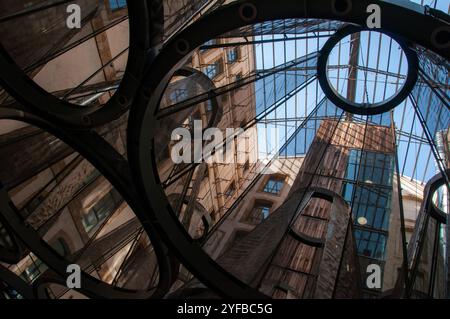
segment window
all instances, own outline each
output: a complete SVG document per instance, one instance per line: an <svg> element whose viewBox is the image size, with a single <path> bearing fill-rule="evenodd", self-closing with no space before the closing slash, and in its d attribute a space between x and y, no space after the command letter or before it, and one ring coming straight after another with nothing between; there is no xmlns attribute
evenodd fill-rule
<svg viewBox="0 0 450 319"><path fill-rule="evenodd" d="M204 73L211 79L213 79L219 75L223 72L223 60L224 59L220 58L213 63L208 65L204 68Z"/></svg>
<svg viewBox="0 0 450 319"><path fill-rule="evenodd" d="M93 206L83 217L82 222L86 232L89 232L102 221L113 212L117 209L118 205L122 203L122 198L118 192L113 187L109 192Z"/></svg>
<svg viewBox="0 0 450 319"><path fill-rule="evenodd" d="M358 178L358 181L370 184L376 184L390 186L392 183L392 174L393 160L391 155L380 153L357 150L351 150L349 154L348 164L345 178L355 182Z"/></svg>
<svg viewBox="0 0 450 319"><path fill-rule="evenodd" d="M49 268L40 260L32 255L30 255L29 259L30 257L31 264L25 268L25 269L21 274L20 276L30 283L32 282L44 272Z"/></svg>
<svg viewBox="0 0 450 319"><path fill-rule="evenodd" d="M126 0L109 0L110 7L112 11L120 9L127 7Z"/></svg>
<svg viewBox="0 0 450 319"><path fill-rule="evenodd" d="M236 189L234 183L234 181L227 189L225 192L225 196L228 198L232 196L235 193Z"/></svg>
<svg viewBox="0 0 450 319"><path fill-rule="evenodd" d="M357 220L362 217L366 222L364 226L387 231L389 222L391 200L390 199L391 191L381 188L373 188L362 186L355 187L356 188L353 200L353 209L352 209L354 220Z"/></svg>
<svg viewBox="0 0 450 319"><path fill-rule="evenodd" d="M269 216L272 204L267 202L256 202L254 206L248 215L246 219L247 222L254 225L260 224L261 222Z"/></svg>
<svg viewBox="0 0 450 319"><path fill-rule="evenodd" d="M188 93L186 89L174 89L170 94L170 99L172 102L173 103L177 103L181 101L186 100L188 97Z"/></svg>
<svg viewBox="0 0 450 319"><path fill-rule="evenodd" d="M93 170L93 171L88 174L82 182L83 184L84 185L82 186L91 184L94 180L100 176L101 176L100 172L96 169Z"/></svg>
<svg viewBox="0 0 450 319"><path fill-rule="evenodd" d="M231 49L227 51L227 59L228 63L233 63L237 61L239 57L239 52L237 47L232 49Z"/></svg>
<svg viewBox="0 0 450 319"><path fill-rule="evenodd" d="M363 226L381 230L387 230L389 225L390 205L391 201L392 169L392 156L388 154L379 153L357 150L350 150L345 178L351 181L343 184L343 196L348 203L353 203L353 217L355 221L361 220L365 221L364 225L356 224L359 227ZM363 184L355 186L356 179Z"/></svg>
<svg viewBox="0 0 450 319"><path fill-rule="evenodd" d="M383 260L384 258L386 242L386 237L384 234L376 232L365 230L355 230L355 238L359 255L365 256L370 258Z"/></svg>
<svg viewBox="0 0 450 319"><path fill-rule="evenodd" d="M343 183L343 190L342 195L347 202L351 204L353 193L354 184L352 183Z"/></svg>
<svg viewBox="0 0 450 319"><path fill-rule="evenodd" d="M63 238L59 238L51 245L54 250L61 256L67 256L69 252L67 246L67 245Z"/></svg>
<svg viewBox="0 0 450 319"><path fill-rule="evenodd" d="M23 299L25 298L21 295L14 289L5 283L3 282L4 283L0 283L0 299L4 298L5 299Z"/></svg>
<svg viewBox="0 0 450 319"><path fill-rule="evenodd" d="M390 213L392 186L392 170L393 160L392 156L388 154L357 150L350 150L345 178L349 181L344 183L342 192L345 200L352 204L352 213L355 224L355 238L357 245L359 255L365 257L382 260L384 259L386 242L388 233Z"/></svg>
<svg viewBox="0 0 450 319"><path fill-rule="evenodd" d="M278 195L278 193L279 195L284 184L284 178L280 177L270 177L268 181L266 183L263 190L264 192Z"/></svg>
<svg viewBox="0 0 450 319"><path fill-rule="evenodd" d="M358 174L358 170L361 159L361 151L359 150L350 150L345 178L351 180L356 180Z"/></svg>
<svg viewBox="0 0 450 319"><path fill-rule="evenodd" d="M218 43L216 39L212 39L208 40L208 41L204 43L202 47L205 46L209 46L214 45ZM202 48L201 47L200 52L204 52L208 50L210 48Z"/></svg>

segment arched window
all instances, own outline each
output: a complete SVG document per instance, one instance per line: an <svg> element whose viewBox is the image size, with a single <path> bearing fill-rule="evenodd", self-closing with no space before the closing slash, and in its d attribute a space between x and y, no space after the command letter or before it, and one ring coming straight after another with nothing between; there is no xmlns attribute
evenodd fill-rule
<svg viewBox="0 0 450 319"><path fill-rule="evenodd" d="M115 188L112 188L109 193L108 193L103 197L83 216L82 221L84 227L86 232L89 233L107 217L118 208L123 201L123 199Z"/></svg>
<svg viewBox="0 0 450 319"><path fill-rule="evenodd" d="M267 201L256 201L253 207L247 215L245 219L245 222L255 225L259 224L260 223L269 216L269 215L271 211L272 203Z"/></svg>
<svg viewBox="0 0 450 319"><path fill-rule="evenodd" d="M59 237L51 246L59 255L63 257L68 255L70 253L67 245L65 241L62 237Z"/></svg>
<svg viewBox="0 0 450 319"><path fill-rule="evenodd" d="M284 185L285 178L282 176L271 176L267 181L263 189L264 192L272 194L279 195Z"/></svg>

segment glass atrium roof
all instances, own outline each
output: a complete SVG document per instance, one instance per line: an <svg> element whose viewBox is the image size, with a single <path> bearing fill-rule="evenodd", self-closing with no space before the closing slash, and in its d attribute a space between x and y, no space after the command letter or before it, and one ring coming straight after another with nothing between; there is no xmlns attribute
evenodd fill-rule
<svg viewBox="0 0 450 319"><path fill-rule="evenodd" d="M380 27L370 28L366 24L365 0L307 1L303 9L283 0L276 9L271 1L181 0L86 0L64 1L36 0L2 0L0 17L0 296L15 298L19 296L112 298L189 297L214 297L335 298L434 297L450 296L448 215L450 184L450 93L448 49L450 0L403 0L375 1L383 10ZM74 262L80 265L87 287L71 289L64 287L65 266ZM362 273L374 263L383 271L383 284L374 290L366 284ZM80 9L80 15L69 22L69 3ZM413 21L423 24L406 27L400 24ZM79 26L69 27L78 18Z"/></svg>

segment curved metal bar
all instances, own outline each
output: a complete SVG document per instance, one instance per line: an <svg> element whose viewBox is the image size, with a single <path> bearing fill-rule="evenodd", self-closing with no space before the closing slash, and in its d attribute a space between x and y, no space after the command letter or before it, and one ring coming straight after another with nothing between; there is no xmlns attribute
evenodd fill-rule
<svg viewBox="0 0 450 319"><path fill-rule="evenodd" d="M309 246L320 248L324 248L325 243L323 239L316 238L300 233L297 232L291 228L290 227L288 233L296 240Z"/></svg>
<svg viewBox="0 0 450 319"><path fill-rule="evenodd" d="M324 188L318 187L312 187L308 190L312 192L311 194L306 196L306 198L319 198L327 201L333 204L332 209L333 213L339 213L348 212L348 205L342 197L342 196L330 190ZM291 236L295 239L307 245L319 248L325 247L326 241L325 239L312 237L305 234L300 233L294 230L291 225L288 231Z"/></svg>
<svg viewBox="0 0 450 319"><path fill-rule="evenodd" d="M162 134L156 140L156 147L158 150L159 155L158 160L163 160L162 156L165 154L164 150L168 147L166 141L163 139L168 138L164 134L182 123L189 115L191 110L187 109L180 113L178 113L176 118L166 118L158 122L156 129L157 135ZM209 92L214 91L215 87L214 83L202 72L193 68L184 66L174 72L173 76L189 77L194 75L200 79L199 84L205 91ZM214 98L210 99L211 103L211 114L205 129L209 127L213 127L218 124L222 117L223 113L216 95ZM165 89L169 86L169 82L168 82Z"/></svg>
<svg viewBox="0 0 450 319"><path fill-rule="evenodd" d="M18 239L14 234L7 222L2 220L0 216L0 227L5 228L6 232L12 243L12 247L5 247L0 244L0 261L10 264L15 264L19 262L28 252L23 246ZM0 188L2 188L1 182L0 184Z"/></svg>
<svg viewBox="0 0 450 319"><path fill-rule="evenodd" d="M0 266L0 281L4 281L7 285L15 290L26 299L35 299L35 297L32 288L22 279L14 273L12 272L8 269L1 265Z"/></svg>
<svg viewBox="0 0 450 319"><path fill-rule="evenodd" d="M210 223L206 217L206 216L210 217L207 211L196 199L199 189L195 185L190 195L184 197L184 202L187 206L186 214L192 214L192 209L195 207L202 212L201 219L204 226L204 230L200 238L196 238L195 241L201 243L205 240L208 234ZM184 66L175 72L173 76L178 76L189 77L194 75L197 76L198 83L206 92L213 92L216 88L213 81L201 71L193 68ZM206 128L215 127L220 121L223 114L222 109L220 106L218 97L216 96L210 99L211 103L211 114L206 125ZM195 178L195 180L202 181L208 168L200 166ZM170 194L168 197L175 200L181 199L182 194Z"/></svg>
<svg viewBox="0 0 450 319"><path fill-rule="evenodd" d="M153 60L155 55L155 38L162 38L161 29L158 25L163 19L160 0L127 0L130 34L130 39L128 59L124 75L117 90L107 103L100 108L84 108L60 99L43 89L25 74L9 55L4 47L0 44L0 83L11 95L19 101L22 105L16 103L10 106L40 115L45 118L51 118L53 122L75 127L87 128L105 124L117 118L128 110L133 101L147 64ZM161 15L160 17L154 15Z"/></svg>
<svg viewBox="0 0 450 319"><path fill-rule="evenodd" d="M208 221L207 215L209 218L209 213L204 206L200 203L194 198L194 207L200 216L204 227L204 230L202 234L199 238L195 238L196 241L201 243L207 237L209 228L211 222L211 218L210 217ZM168 198L170 202L180 200L182 196L182 194L173 193L173 194L168 195ZM188 204L192 197L191 195L186 195L184 199L184 204Z"/></svg>
<svg viewBox="0 0 450 319"><path fill-rule="evenodd" d="M427 194L426 201L427 212L434 218L439 222L443 224L447 224L447 214L438 207L436 205L433 201L434 194L440 187L445 185L447 180L442 172L436 175L427 183L424 191L424 195ZM445 170L445 175L450 178L450 169Z"/></svg>
<svg viewBox="0 0 450 319"><path fill-rule="evenodd" d="M156 227L163 238L193 274L223 296L238 298L264 298L259 292L252 289L228 273L208 256L201 248L195 245L189 235L174 216L158 177L157 165L154 160L155 150L153 146L155 134L153 127L157 122L155 115L162 95L168 82L190 51L211 39L232 30L247 25L272 20L294 18L312 18L333 19L365 26L367 17L366 8L374 0L347 0L345 8L339 5L342 1L315 0L317 1L301 0L297 1L281 0L275 3L271 0L259 0L257 1L235 1L214 11L200 19L173 37L161 51L147 71L141 88L131 109L129 120L128 151L133 175L139 184L138 188L146 199L147 220L158 220ZM445 27L445 23L426 14L423 7L401 1L393 0L391 1L377 1L383 15L383 29L387 32L392 32L421 45L447 58L450 57L450 51L440 48L434 44L429 35L439 28ZM421 33L407 25L421 25ZM402 24L398 23L398 16L402 16Z"/></svg>
<svg viewBox="0 0 450 319"><path fill-rule="evenodd" d="M322 48L318 60L317 69L319 82L324 93L335 105L352 114L369 115L382 114L394 108L401 103L407 98L417 82L418 74L418 58L416 52L411 49L411 44L406 40L391 32L386 32L381 29L376 29L376 31L385 34L395 40L401 47L406 57L408 64L408 72L405 82L398 93L384 101L376 103L356 103L342 97L332 85L328 79L327 68L328 58L332 51L339 42L346 37L352 34L364 31L374 31L374 29L352 25L346 25L337 31L334 35L329 38Z"/></svg>
<svg viewBox="0 0 450 319"><path fill-rule="evenodd" d="M196 75L200 77L201 81L200 85L204 85L204 89L207 91L214 91L216 87L213 81L205 74L199 70L186 66L176 71L174 75L178 75L188 77L192 75ZM208 122L207 127L213 127L218 124L221 119L223 115L222 110L218 101L218 97L216 96L209 101L211 101L212 111L211 109L212 114Z"/></svg>
<svg viewBox="0 0 450 319"><path fill-rule="evenodd" d="M53 299L49 295L47 291L50 285L55 284L63 286L68 290L69 288L66 287L66 281L60 276L52 271L48 270L40 275L32 284L32 289L37 299Z"/></svg>
<svg viewBox="0 0 450 319"><path fill-rule="evenodd" d="M323 298L331 296L335 288L334 283L340 272L340 267L336 260L342 259L344 248L344 242L340 241L345 235L347 228L339 227L343 224L347 225L350 217L349 206L342 196L330 190L319 187L312 187L308 190L304 188L299 189L291 197L266 219L219 258L218 263L225 269L250 286L256 287L260 276L271 263L275 251L286 235L290 235L296 240L309 246L324 249L320 253L320 258L325 266L317 271L317 287L316 296ZM294 231L290 221L301 217L309 202L314 198L323 199L331 203L330 219L328 223L328 232L326 238L315 238ZM207 296L215 296L212 292L207 290L197 279L193 279L180 289L169 295L169 298L190 298L194 297L198 289L202 288ZM301 201L298 211L294 210L297 201ZM329 266L335 264L334 268Z"/></svg>
<svg viewBox="0 0 450 319"><path fill-rule="evenodd" d="M435 219L437 223L437 228L435 231L434 245L436 248L440 224L447 224L447 217L446 213L442 211L434 204L433 199L435 193L441 186L446 185L446 178L442 172L429 179L424 189L424 201L421 207L420 212L415 231L418 235L418 239L410 241L419 245L417 246L410 245L409 250L410 259L409 262L411 266L410 271L411 274L410 279L411 283L408 291L406 291L406 297L410 297L413 291L415 281L417 274L425 240L426 233L430 219L431 218ZM436 258L433 258L432 263L432 267L435 267L435 263L437 262ZM444 172L448 177L450 174L450 169L448 169ZM430 292L435 285L430 285L429 290ZM434 276L433 271L430 276Z"/></svg>
<svg viewBox="0 0 450 319"><path fill-rule="evenodd" d="M83 272L82 279L83 284L80 292L90 297L99 298L160 298L165 295L174 280L171 269L171 257L153 227L152 223L144 219L144 208L140 205L142 201L137 194L129 172L128 162L111 146L93 131L85 132L75 132L68 130L62 130L47 122L25 113L10 109L0 109L0 118L18 120L34 125L53 134L72 147L84 157L102 173L105 177L119 192L140 220L152 243L158 260L159 282L156 290L147 291L135 291L113 287ZM67 267L71 262L61 257L45 242L41 238L37 232L26 226L15 210L6 191L3 187L0 191L0 214L12 230L32 252L60 276L67 276Z"/></svg>

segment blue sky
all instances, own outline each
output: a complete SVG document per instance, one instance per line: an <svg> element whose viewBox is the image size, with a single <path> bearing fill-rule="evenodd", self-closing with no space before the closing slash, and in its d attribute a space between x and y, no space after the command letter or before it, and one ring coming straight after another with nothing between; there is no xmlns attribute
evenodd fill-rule
<svg viewBox="0 0 450 319"><path fill-rule="evenodd" d="M259 149L261 154L276 152L302 122L288 119L307 116L316 105L324 96L320 86L317 81L313 81L307 87L285 102L273 112L264 118L268 120L280 120L275 123L267 124L258 124ZM418 142L425 139L422 127L416 117L409 99L394 109L394 121L397 129L407 134L412 133L420 138L409 141L407 137L398 135L398 153L401 172L405 175L421 181L426 181L436 173L436 166L428 144ZM257 69L268 69L294 59L320 50L328 37L316 39L315 34L310 33L311 38L307 40L295 40L258 44L254 46L255 52ZM407 65L405 57L400 47L388 37L377 32L371 32L370 41L375 50L369 50L369 57L366 50L360 50L359 64L373 68L378 68L389 72L407 75ZM363 78L367 75L367 90L369 101L373 101L374 93L376 101L382 100L385 93L387 98L400 88L395 84L397 77L388 77L388 84L385 91L385 77L378 76L376 85L374 73L366 73L359 71L359 77ZM344 43L350 39L343 39L341 49L341 59L340 64L337 58L337 50L330 55L329 65L346 64L344 57L349 58L349 45ZM425 1L422 3L448 12L450 0L438 0L436 1ZM358 81L356 93L356 101L366 99L363 81ZM346 81L341 80L348 76L341 69L339 89L345 96L346 88ZM256 40L282 39L285 35L267 35L265 36L257 36ZM369 39L368 32L361 33L361 48L367 47ZM330 72L331 79L337 77L337 71ZM272 143L269 141L266 147L267 135L272 135ZM447 117L442 122L440 126L448 126ZM378 45L381 45L380 55L377 54ZM389 114L383 114L384 119L389 119ZM337 80L330 79L334 82L335 89L337 87ZM434 127L429 128L434 134ZM388 62L389 50L390 54L389 64ZM295 35L287 35L288 38ZM314 127L310 126L314 132ZM419 3L422 1L413 1ZM329 33L320 33L324 35Z"/></svg>

